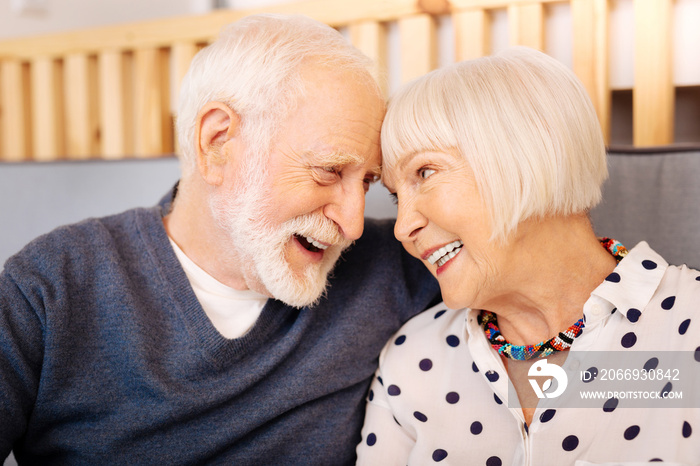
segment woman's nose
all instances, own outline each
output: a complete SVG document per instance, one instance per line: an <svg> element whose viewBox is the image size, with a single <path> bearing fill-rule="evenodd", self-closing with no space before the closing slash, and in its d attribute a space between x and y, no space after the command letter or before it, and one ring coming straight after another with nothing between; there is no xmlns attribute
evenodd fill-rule
<svg viewBox="0 0 700 466"><path fill-rule="evenodd" d="M418 233L427 223L427 218L416 208L415 203L409 201L404 202L399 198L397 217L394 229L395 236L401 243L411 242L415 240Z"/></svg>

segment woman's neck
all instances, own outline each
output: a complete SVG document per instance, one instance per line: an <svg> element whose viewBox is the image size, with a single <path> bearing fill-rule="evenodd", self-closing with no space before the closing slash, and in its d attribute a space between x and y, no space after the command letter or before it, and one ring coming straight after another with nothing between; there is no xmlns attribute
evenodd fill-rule
<svg viewBox="0 0 700 466"><path fill-rule="evenodd" d="M593 291L615 267L616 261L601 245L594 234L589 220L584 214L575 216L548 218L543 220L522 222L516 234L517 247L512 248L513 256L508 268L509 272L502 277L503 285L502 291L478 307L497 314L499 327L503 336L514 345L535 344L549 339L569 327L583 316L583 306Z"/></svg>

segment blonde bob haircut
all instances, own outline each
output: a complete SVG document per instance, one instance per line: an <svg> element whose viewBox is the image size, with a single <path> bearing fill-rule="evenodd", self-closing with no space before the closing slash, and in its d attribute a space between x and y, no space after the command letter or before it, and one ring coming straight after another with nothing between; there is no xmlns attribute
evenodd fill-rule
<svg viewBox="0 0 700 466"><path fill-rule="evenodd" d="M425 151L456 152L466 160L473 172L482 198L491 214L492 240L505 240L525 219L585 213L600 201L602 184L608 176L605 146L596 113L582 84L566 66L543 53L523 47L514 47L496 55L459 63L436 70L406 85L390 100L381 135L384 167L390 171L401 157Z"/></svg>

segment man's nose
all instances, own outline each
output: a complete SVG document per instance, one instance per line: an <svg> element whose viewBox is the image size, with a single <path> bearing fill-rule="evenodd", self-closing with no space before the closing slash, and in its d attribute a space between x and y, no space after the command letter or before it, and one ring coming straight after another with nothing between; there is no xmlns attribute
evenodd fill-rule
<svg viewBox="0 0 700 466"><path fill-rule="evenodd" d="M335 198L328 204L324 207L324 215L335 222L339 226L340 230L344 237L352 241L359 239L363 233L364 225L365 193L364 184L355 184L346 187L335 194Z"/></svg>

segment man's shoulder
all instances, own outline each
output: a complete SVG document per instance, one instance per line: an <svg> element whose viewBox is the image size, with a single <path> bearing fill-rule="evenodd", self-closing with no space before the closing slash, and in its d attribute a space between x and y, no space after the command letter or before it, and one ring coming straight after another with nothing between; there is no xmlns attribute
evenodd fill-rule
<svg viewBox="0 0 700 466"><path fill-rule="evenodd" d="M423 266L406 252L400 242L393 236L394 219L365 219L365 226L362 236L347 250L343 254L338 264L338 268L349 268L353 269L359 267L363 268L369 273L375 273L388 270L398 273L398 269L410 268L415 269Z"/></svg>
<svg viewBox="0 0 700 466"><path fill-rule="evenodd" d="M41 235L31 241L17 253L9 258L5 264L5 270L25 269L30 266L43 268L50 267L60 267L61 263L81 261L100 256L106 246L125 239L136 231L139 218L156 215L154 208L133 208L120 213L101 217L88 218L78 222L57 227L49 232Z"/></svg>

